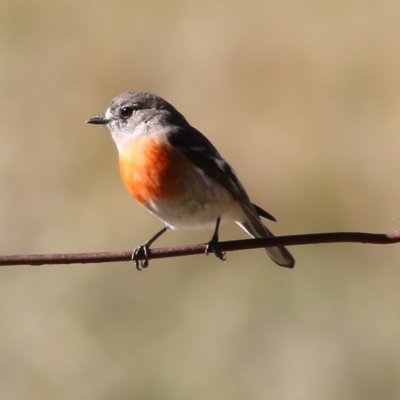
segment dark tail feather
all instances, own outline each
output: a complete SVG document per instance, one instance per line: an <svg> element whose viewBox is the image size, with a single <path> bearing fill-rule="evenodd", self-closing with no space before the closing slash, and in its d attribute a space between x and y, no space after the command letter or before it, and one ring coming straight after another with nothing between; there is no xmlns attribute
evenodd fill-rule
<svg viewBox="0 0 400 400"><path fill-rule="evenodd" d="M245 222L237 222L249 235L255 238L270 237L274 236L262 223L262 222L247 210L244 210L249 220ZM288 268L294 268L295 261L293 257L288 250L284 247L271 247L269 248L265 248L265 250L270 257L274 262L280 266Z"/></svg>

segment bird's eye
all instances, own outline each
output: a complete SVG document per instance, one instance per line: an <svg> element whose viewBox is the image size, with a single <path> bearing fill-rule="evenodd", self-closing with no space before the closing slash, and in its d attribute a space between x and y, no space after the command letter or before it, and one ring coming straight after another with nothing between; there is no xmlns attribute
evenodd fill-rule
<svg viewBox="0 0 400 400"><path fill-rule="evenodd" d="M122 108L121 108L120 112L120 116L124 118L127 118L131 116L136 109L137 108L135 108L131 106L127 106Z"/></svg>

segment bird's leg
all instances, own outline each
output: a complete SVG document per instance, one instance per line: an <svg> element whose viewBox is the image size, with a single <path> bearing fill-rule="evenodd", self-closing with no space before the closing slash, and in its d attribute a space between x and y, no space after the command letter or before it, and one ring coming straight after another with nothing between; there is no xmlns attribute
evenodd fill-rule
<svg viewBox="0 0 400 400"><path fill-rule="evenodd" d="M168 226L164 226L164 227L147 241L143 244L138 246L133 250L131 259L135 264L137 270L148 267L149 263L148 257L149 253L149 248L152 243L168 230ZM143 255L144 259L139 262L138 258Z"/></svg>
<svg viewBox="0 0 400 400"><path fill-rule="evenodd" d="M223 261L226 261L225 253L221 252L219 248L218 237L218 233L221 220L220 216L217 219L215 228L214 233L210 241L207 243L205 252L207 256L211 251L217 257Z"/></svg>

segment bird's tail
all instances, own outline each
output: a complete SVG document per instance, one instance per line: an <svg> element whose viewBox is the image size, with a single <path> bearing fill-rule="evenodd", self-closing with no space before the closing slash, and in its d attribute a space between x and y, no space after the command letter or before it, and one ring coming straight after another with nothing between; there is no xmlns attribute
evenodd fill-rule
<svg viewBox="0 0 400 400"><path fill-rule="evenodd" d="M245 213L248 221L242 222L237 222L249 235L255 238L274 237L274 236L262 223L259 217L254 215L251 211L244 208ZM284 247L270 247L264 249L273 261L280 266L288 268L294 268L295 261L293 257L288 250Z"/></svg>

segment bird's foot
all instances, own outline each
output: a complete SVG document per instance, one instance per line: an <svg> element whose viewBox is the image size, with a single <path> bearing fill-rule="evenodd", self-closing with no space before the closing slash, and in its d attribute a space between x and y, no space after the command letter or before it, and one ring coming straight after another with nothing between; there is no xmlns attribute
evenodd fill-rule
<svg viewBox="0 0 400 400"><path fill-rule="evenodd" d="M213 237L206 245L206 247L205 251L206 255L211 254L209 253L214 253L216 257L223 261L226 261L226 253L221 251L219 247L218 237Z"/></svg>
<svg viewBox="0 0 400 400"><path fill-rule="evenodd" d="M168 230L168 226L163 227L163 228L147 241L143 244L138 246L133 250L132 254L131 259L135 264L136 268L140 271L142 269L148 267L149 263L149 257L150 245L156 240L164 233ZM139 264L139 258L143 258L140 262Z"/></svg>
<svg viewBox="0 0 400 400"><path fill-rule="evenodd" d="M138 246L133 250L132 254L131 259L135 264L137 270L139 271L143 269L143 268L147 268L149 264L149 243L147 242L143 244ZM139 258L144 258L140 260L139 259Z"/></svg>

